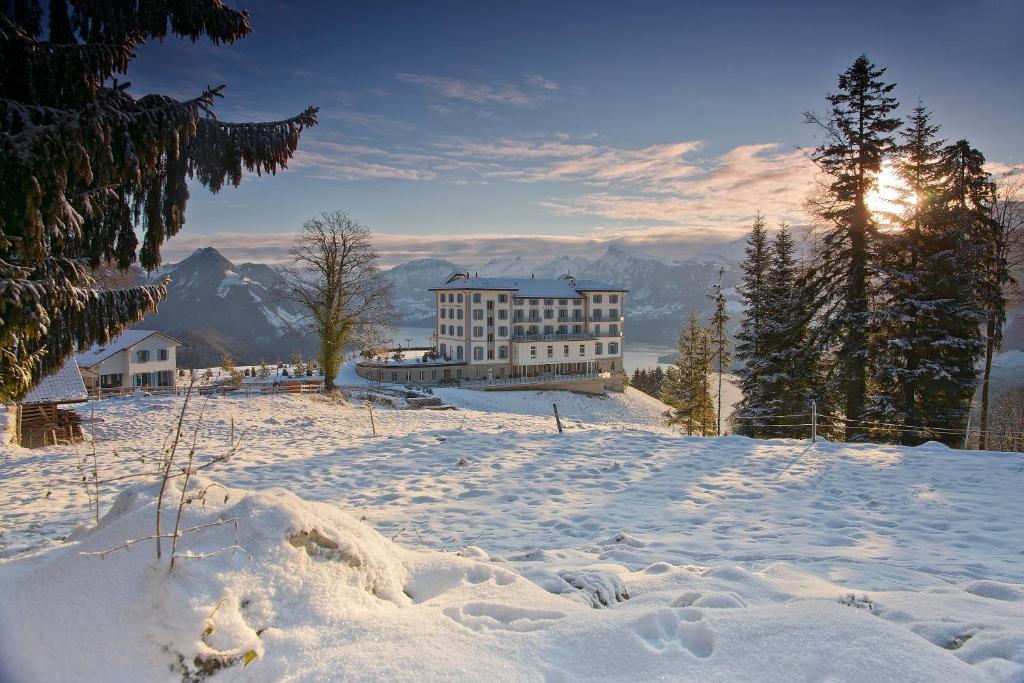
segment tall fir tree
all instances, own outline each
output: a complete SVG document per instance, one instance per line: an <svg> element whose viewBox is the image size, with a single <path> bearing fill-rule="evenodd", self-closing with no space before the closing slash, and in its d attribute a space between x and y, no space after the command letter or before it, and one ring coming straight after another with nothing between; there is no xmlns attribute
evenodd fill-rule
<svg viewBox="0 0 1024 683"><path fill-rule="evenodd" d="M838 79L838 93L828 96L829 110L824 120L808 112L805 119L822 130L825 140L815 151L813 159L830 178L827 199L820 208L820 216L828 225L824 233L819 283L828 301L823 320L823 336L834 350L836 362L834 380L844 396L844 409L847 420L846 437L850 441L864 438L866 431L859 422L864 416L868 396L870 323L874 276L874 245L877 227L875 218L868 206L868 198L875 189L883 161L893 153L895 146L893 134L900 126L900 120L891 115L898 105L890 94L895 86L880 80L885 72L862 54Z"/></svg>
<svg viewBox="0 0 1024 683"><path fill-rule="evenodd" d="M716 412L716 435L721 435L723 396L723 376L731 362L731 343L727 328L729 317L727 310L727 303L722 286L722 278L724 274L724 268L719 268L718 279L709 295L713 302L714 306L710 323L711 340L717 379Z"/></svg>
<svg viewBox="0 0 1024 683"><path fill-rule="evenodd" d="M932 305L928 318L933 323L928 339L931 351L923 365L927 372L922 388L922 395L928 398L922 404L923 426L937 430L929 437L954 445L960 444L969 419L972 400L978 384L978 365L983 349L980 327L985 318L982 288L985 246L990 233L990 204L994 190L989 173L984 170L985 157L963 139L942 149L941 164L944 180L941 217L934 229L928 252L922 264Z"/></svg>
<svg viewBox="0 0 1024 683"><path fill-rule="evenodd" d="M271 174L284 168L297 147L300 132L316 123L316 107L293 118L269 123L227 123L213 118L213 107L224 87L209 88L193 99L181 101L160 94L134 98L116 78L125 75L139 45L174 35L195 41L204 36L215 43L232 43L250 33L248 13L227 8L220 0L142 3L107 0L49 0L45 14L38 0L0 1L0 247L0 400L16 400L44 376L59 368L74 349L105 342L154 308L167 292L163 285L101 290L88 271L108 262L124 270L137 261L150 272L161 264L160 246L182 228L188 195L187 179L194 178L216 193L227 183L238 185L245 170Z"/></svg>
<svg viewBox="0 0 1024 683"><path fill-rule="evenodd" d="M742 377L743 398L735 414L736 433L759 437L798 437L808 434L807 417L811 400L817 400L823 409L823 389L816 354L810 339L810 327L814 309L812 304L810 278L798 260L796 244L787 225L782 223L765 256L768 264L764 274L761 295L763 308L760 319L756 351L744 362L753 370Z"/></svg>
<svg viewBox="0 0 1024 683"><path fill-rule="evenodd" d="M919 443L922 437L919 428L926 423L922 411L926 397L922 394L925 384L935 368L929 360L932 354L930 343L936 337L934 307L942 304L932 299L931 284L926 267L936 245L943 220L942 195L943 171L940 155L945 142L937 137L939 127L931 123L931 114L920 103L912 112L902 133L903 141L893 165L901 182L895 202L897 210L889 216L894 228L879 235L878 268L879 290L872 330L876 357L872 397L866 413L882 426L874 430L876 437L891 438L906 443Z"/></svg>
<svg viewBox="0 0 1024 683"><path fill-rule="evenodd" d="M737 424L734 431L739 434L754 436L760 433L760 426L767 423L766 419L771 413L762 390L764 370L761 350L765 343L765 320L767 316L769 303L765 295L767 273L770 265L771 256L770 241L764 217L758 211L755 215L751 231L746 240L745 255L740 265L742 280L737 290L744 310L736 337L737 341L735 354L739 366L734 370L743 396L734 410Z"/></svg>

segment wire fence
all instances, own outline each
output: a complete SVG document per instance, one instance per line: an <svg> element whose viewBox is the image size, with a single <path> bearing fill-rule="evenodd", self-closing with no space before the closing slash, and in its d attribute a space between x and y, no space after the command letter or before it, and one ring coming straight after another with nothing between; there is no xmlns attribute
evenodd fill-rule
<svg viewBox="0 0 1024 683"><path fill-rule="evenodd" d="M770 430L789 429L810 430L810 438L814 442L819 432L833 433L841 429L844 434L850 429L862 431L866 435L902 435L915 434L926 440L935 439L946 441L961 440L964 448L970 448L973 439L980 441L982 437L994 442L986 445L991 449L1017 451L1024 450L1024 430L1008 429L997 426L986 429L972 428L969 419L964 428L929 425L918 425L871 420L859 420L838 415L817 412L816 405L812 402L810 412L778 415L733 415L730 419L734 425L745 431L766 429Z"/></svg>

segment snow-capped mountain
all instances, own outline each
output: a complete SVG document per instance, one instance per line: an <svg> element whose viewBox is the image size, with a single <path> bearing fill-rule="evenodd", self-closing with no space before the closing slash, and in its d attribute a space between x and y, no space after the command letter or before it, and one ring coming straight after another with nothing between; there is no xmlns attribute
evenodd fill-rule
<svg viewBox="0 0 1024 683"><path fill-rule="evenodd" d="M156 313L151 313L136 327L163 331L185 342L186 347L178 352L185 364L217 364L222 354L227 353L240 362L258 362L262 357L270 361L288 359L296 349L309 356L313 350L312 340L303 337L292 328L300 313L296 306L279 298L274 292L278 276L270 265L246 263L235 265L213 248L202 248L178 263L162 268L157 277L169 276L168 297Z"/></svg>
<svg viewBox="0 0 1024 683"><path fill-rule="evenodd" d="M530 276L553 278L568 273L581 278L600 280L620 285L630 290L626 312L630 337L636 340L674 345L681 323L691 308L706 316L710 309L709 288L717 280L719 268L724 267L723 286L731 289L737 284L737 271L733 264L716 260L665 260L619 243L612 243L603 255L593 261L580 257L561 256L553 260L532 262L522 256L499 257L477 266L466 266L439 259L419 259L398 265L385 273L395 286L395 305L404 324L433 324L434 306L429 288L441 283L453 272L466 271L484 276Z"/></svg>

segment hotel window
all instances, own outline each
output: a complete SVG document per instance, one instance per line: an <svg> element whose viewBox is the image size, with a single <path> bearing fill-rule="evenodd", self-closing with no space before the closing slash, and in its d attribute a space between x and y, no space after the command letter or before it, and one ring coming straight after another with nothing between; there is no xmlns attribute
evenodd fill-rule
<svg viewBox="0 0 1024 683"><path fill-rule="evenodd" d="M161 361L165 361L169 359L169 349L158 349L158 359Z"/></svg>
<svg viewBox="0 0 1024 683"><path fill-rule="evenodd" d="M566 306L568 302L568 300L564 298L560 299L559 300L559 305L562 306Z"/></svg>
<svg viewBox="0 0 1024 683"><path fill-rule="evenodd" d="M515 297L514 300L514 305L519 306L521 306L525 304L525 299L524 299L520 297Z"/></svg>
<svg viewBox="0 0 1024 683"><path fill-rule="evenodd" d="M513 334L516 336L522 336L524 333L524 327L520 325L518 325L513 327Z"/></svg>
<svg viewBox="0 0 1024 683"><path fill-rule="evenodd" d="M480 303L481 301L481 294L479 293L474 293L472 296L473 303Z"/></svg>
<svg viewBox="0 0 1024 683"><path fill-rule="evenodd" d="M567 309L560 309L558 313L558 316L559 320L564 320L568 319L568 313Z"/></svg>
<svg viewBox="0 0 1024 683"><path fill-rule="evenodd" d="M123 384L123 375L119 373L113 374L105 374L100 376L100 388L110 388L121 387Z"/></svg>
<svg viewBox="0 0 1024 683"><path fill-rule="evenodd" d="M502 293L497 296L498 303L507 303L508 299L508 295L503 293Z"/></svg>
<svg viewBox="0 0 1024 683"><path fill-rule="evenodd" d="M462 337L464 332L463 327L458 325L457 330L457 336Z"/></svg>
<svg viewBox="0 0 1024 683"><path fill-rule="evenodd" d="M560 324L557 330L559 334L567 334L568 332L568 326L565 324Z"/></svg>
<svg viewBox="0 0 1024 683"><path fill-rule="evenodd" d="M594 334L596 335L600 335L601 333L601 325L599 324L595 324L594 329Z"/></svg>
<svg viewBox="0 0 1024 683"><path fill-rule="evenodd" d="M463 317L463 310L461 309L456 309L456 317L461 320Z"/></svg>
<svg viewBox="0 0 1024 683"><path fill-rule="evenodd" d="M482 320L484 316L484 311L481 309L475 309L472 311L474 320Z"/></svg>
<svg viewBox="0 0 1024 683"><path fill-rule="evenodd" d="M539 327L536 325L530 325L529 328L529 334L534 335L538 334L539 332Z"/></svg>
<svg viewBox="0 0 1024 683"><path fill-rule="evenodd" d="M570 354L570 349L569 345L564 345L563 350L563 356L567 358Z"/></svg>
<svg viewBox="0 0 1024 683"><path fill-rule="evenodd" d="M537 351L536 346L531 346L530 349L530 357L531 359L535 359L537 355L536 352Z"/></svg>
<svg viewBox="0 0 1024 683"><path fill-rule="evenodd" d="M544 328L544 334L547 335L553 334L553 326L551 325L545 325Z"/></svg>
<svg viewBox="0 0 1024 683"><path fill-rule="evenodd" d="M544 304L547 306L551 306L553 303L553 299L545 299Z"/></svg>
<svg viewBox="0 0 1024 683"><path fill-rule="evenodd" d="M618 309L614 308L610 309L609 310L609 318L614 320L619 318Z"/></svg>
<svg viewBox="0 0 1024 683"><path fill-rule="evenodd" d="M582 357L586 355L586 348L585 344L580 344L579 347L579 355Z"/></svg>
<svg viewBox="0 0 1024 683"><path fill-rule="evenodd" d="M486 303L486 308L489 310L494 310L494 301L489 299Z"/></svg>
<svg viewBox="0 0 1024 683"><path fill-rule="evenodd" d="M464 359L464 349L461 345L457 347L456 348L456 359L460 361Z"/></svg>
<svg viewBox="0 0 1024 683"><path fill-rule="evenodd" d="M547 358L551 359L552 357L553 359L553 346L548 344L547 349Z"/></svg>
<svg viewBox="0 0 1024 683"><path fill-rule="evenodd" d="M507 320L508 318L508 310L506 309L499 309L498 312L498 318L501 320Z"/></svg>
<svg viewBox="0 0 1024 683"><path fill-rule="evenodd" d="M447 357L447 345L443 343L440 346L440 354L443 358Z"/></svg>
<svg viewBox="0 0 1024 683"><path fill-rule="evenodd" d="M619 296L616 294L613 294L609 295L609 303L616 304L617 304L619 300Z"/></svg>
<svg viewBox="0 0 1024 683"><path fill-rule="evenodd" d="M483 347L474 347L473 354L474 360L483 360Z"/></svg>
<svg viewBox="0 0 1024 683"><path fill-rule="evenodd" d="M551 319L554 317L554 313L553 309L549 308L545 308L547 309L544 309L544 318L547 319Z"/></svg>
<svg viewBox="0 0 1024 683"><path fill-rule="evenodd" d="M525 314L523 309L516 309L513 314L513 319L518 320L524 319L525 315Z"/></svg>
<svg viewBox="0 0 1024 683"><path fill-rule="evenodd" d="M484 333L484 328L481 326L477 326L473 327L473 336L476 337L482 337Z"/></svg>
<svg viewBox="0 0 1024 683"><path fill-rule="evenodd" d="M446 333L446 325L442 324L441 326L440 324L440 333L441 335L445 335Z"/></svg>
<svg viewBox="0 0 1024 683"><path fill-rule="evenodd" d="M609 334L612 336L618 336L619 332L618 331L618 325L616 324L610 324L609 327Z"/></svg>
<svg viewBox="0 0 1024 683"><path fill-rule="evenodd" d="M136 361L141 363L144 362L148 362L150 359L150 352L147 350L141 350L136 352Z"/></svg>
<svg viewBox="0 0 1024 683"><path fill-rule="evenodd" d="M603 353L603 345L601 342L597 342L596 344L595 342L595 355L602 355Z"/></svg>
<svg viewBox="0 0 1024 683"><path fill-rule="evenodd" d="M494 350L492 349L488 349L487 352L487 359L489 360L493 360L494 358Z"/></svg>
<svg viewBox="0 0 1024 683"><path fill-rule="evenodd" d="M582 325L578 324L577 324L573 326L573 332L576 333L582 333Z"/></svg>
<svg viewBox="0 0 1024 683"><path fill-rule="evenodd" d="M573 305L576 306L582 306L583 300L581 299L573 299Z"/></svg>
<svg viewBox="0 0 1024 683"><path fill-rule="evenodd" d="M500 337L504 337L508 336L508 327L506 326L499 326L498 329L498 336Z"/></svg>
<svg viewBox="0 0 1024 683"><path fill-rule="evenodd" d="M531 306L535 306L539 305L539 299L530 299L529 302Z"/></svg>
<svg viewBox="0 0 1024 683"><path fill-rule="evenodd" d="M618 343L616 342L610 342L608 346L608 350L609 354L613 355L617 355L619 350Z"/></svg>
<svg viewBox="0 0 1024 683"><path fill-rule="evenodd" d="M447 316L447 309L443 308L440 311L440 317L442 318L446 318Z"/></svg>
<svg viewBox="0 0 1024 683"><path fill-rule="evenodd" d="M459 293L457 296L457 302L461 304L462 302L463 304L463 294Z"/></svg>
<svg viewBox="0 0 1024 683"><path fill-rule="evenodd" d="M498 359L507 359L508 355L508 348L503 345L498 347Z"/></svg>
<svg viewBox="0 0 1024 683"><path fill-rule="evenodd" d="M597 304L602 303L602 295L596 293L593 297L593 303Z"/></svg>

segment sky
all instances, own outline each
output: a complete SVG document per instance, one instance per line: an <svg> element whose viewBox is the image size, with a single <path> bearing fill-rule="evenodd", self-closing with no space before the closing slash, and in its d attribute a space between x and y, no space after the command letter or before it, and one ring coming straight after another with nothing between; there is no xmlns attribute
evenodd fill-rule
<svg viewBox="0 0 1024 683"><path fill-rule="evenodd" d="M818 140L802 113L825 110L825 94L835 90L837 77L862 52L885 69L905 114L921 99L950 139L967 138L983 152L996 172L1024 161L1023 2L1016 0L900 2L600 2L234 2L227 4L251 11L252 35L230 46L173 39L141 47L128 75L134 95L156 92L192 98L208 85L227 85L217 116L232 121L278 120L319 105L320 124L306 132L288 169L274 178L250 178L216 195L193 184L185 229L166 246L165 259L175 261L201 246L215 246L233 261L282 261L301 223L323 211L341 209L368 227L386 266L428 255L474 266L496 256L520 255L540 263L563 254L595 257L613 240L664 256L684 257L724 250L741 238L757 209L771 221L806 222L801 207L815 176L809 155Z"/></svg>

